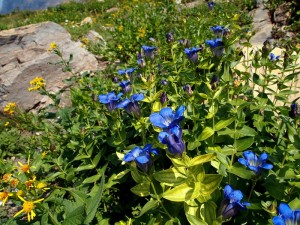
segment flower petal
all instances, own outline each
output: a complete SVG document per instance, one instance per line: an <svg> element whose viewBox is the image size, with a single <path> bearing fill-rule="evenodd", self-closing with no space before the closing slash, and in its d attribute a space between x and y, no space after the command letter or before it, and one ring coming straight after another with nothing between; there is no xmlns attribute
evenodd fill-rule
<svg viewBox="0 0 300 225"><path fill-rule="evenodd" d="M168 142L168 137L170 136L169 133L162 131L164 132L160 132L158 136L159 141L163 144L167 144Z"/></svg>
<svg viewBox="0 0 300 225"><path fill-rule="evenodd" d="M150 156L148 155L144 155L142 156L138 156L136 159L137 162L141 164L147 164L150 160Z"/></svg>
<svg viewBox="0 0 300 225"><path fill-rule="evenodd" d="M155 126L162 128L167 128L167 125L165 123L165 119L158 113L154 113L152 114L151 114L149 118L151 123Z"/></svg>
<svg viewBox="0 0 300 225"><path fill-rule="evenodd" d="M176 110L175 117L176 118L180 118L178 117L183 116L185 108L186 107L182 105Z"/></svg>
<svg viewBox="0 0 300 225"><path fill-rule="evenodd" d="M243 154L245 158L248 162L251 161L255 161L256 162L257 161L257 157L256 156L252 151L248 150L249 151L245 151Z"/></svg>
<svg viewBox="0 0 300 225"><path fill-rule="evenodd" d="M274 224L275 225L285 225L285 223L284 219L283 219L279 216L275 216L275 218L274 216L272 220Z"/></svg>
<svg viewBox="0 0 300 225"><path fill-rule="evenodd" d="M243 199L243 195L241 191L239 190L236 190L232 191L229 195L229 199L230 197L231 202L238 202Z"/></svg>
<svg viewBox="0 0 300 225"><path fill-rule="evenodd" d="M278 208L278 210L280 214L281 215L285 218L283 219L290 218L293 216L293 213L291 209L288 204L284 203L281 203Z"/></svg>
<svg viewBox="0 0 300 225"><path fill-rule="evenodd" d="M229 199L229 196L230 194L233 190L231 186L230 185L226 185L224 188L224 197Z"/></svg>
<svg viewBox="0 0 300 225"><path fill-rule="evenodd" d="M266 153L262 153L259 158L259 159L262 163L264 161L268 158L268 154Z"/></svg>
<svg viewBox="0 0 300 225"><path fill-rule="evenodd" d="M175 115L174 114L173 110L170 108L163 108L159 113L165 120L165 125L169 125L173 120Z"/></svg>
<svg viewBox="0 0 300 225"><path fill-rule="evenodd" d="M262 168L269 170L273 168L273 165L272 164L268 164L266 163L262 165Z"/></svg>
<svg viewBox="0 0 300 225"><path fill-rule="evenodd" d="M118 104L115 108L125 108L131 101L128 99L126 99L124 100Z"/></svg>
<svg viewBox="0 0 300 225"><path fill-rule="evenodd" d="M238 162L245 166L249 165L248 164L248 163L244 158L240 158L239 157Z"/></svg>

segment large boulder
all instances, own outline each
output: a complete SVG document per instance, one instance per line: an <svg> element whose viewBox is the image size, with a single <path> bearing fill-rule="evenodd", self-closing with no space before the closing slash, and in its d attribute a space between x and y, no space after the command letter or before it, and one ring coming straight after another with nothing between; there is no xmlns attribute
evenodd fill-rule
<svg viewBox="0 0 300 225"><path fill-rule="evenodd" d="M67 86L62 82L71 76L71 73L62 72L62 66L53 64L61 60L58 56L48 51L51 42L55 42L62 52L65 59L69 58L70 54L74 55L71 65L75 73L85 70L90 70L94 71L98 69L98 63L95 57L85 49L83 48L81 43L72 41L69 33L61 26L52 22L46 22L35 24L13 29L2 31L0 33L0 110L9 102L15 102L21 108L27 111L45 106L52 102L49 98L41 95L34 91L28 92L29 82L36 77L41 77L45 79L46 83L46 89L55 92Z"/></svg>

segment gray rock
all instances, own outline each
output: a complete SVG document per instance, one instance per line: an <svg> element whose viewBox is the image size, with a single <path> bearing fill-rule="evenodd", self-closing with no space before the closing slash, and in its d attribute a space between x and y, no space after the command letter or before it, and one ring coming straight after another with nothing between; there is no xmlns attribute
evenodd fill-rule
<svg viewBox="0 0 300 225"><path fill-rule="evenodd" d="M274 22L275 22L277 26L283 26L288 24L289 20L291 17L292 12L291 11L291 3L284 3L277 7L274 13Z"/></svg>
<svg viewBox="0 0 300 225"><path fill-rule="evenodd" d="M89 40L91 43L95 44L99 44L105 47L106 47L107 44L104 38L97 32L93 30L89 31L85 36L85 38Z"/></svg>
<svg viewBox="0 0 300 225"><path fill-rule="evenodd" d="M28 93L29 82L36 77L43 77L46 82L46 90L54 92L68 87L62 80L69 78L71 73L62 72L62 66L51 64L60 61L59 57L51 52L47 51L52 42L56 43L63 53L64 59L68 59L71 53L74 57L70 64L75 73L85 70L90 70L94 71L98 69L98 63L95 57L85 49L81 47L81 43L72 41L69 33L61 26L52 22L47 22L36 24L0 32L0 110L9 102L16 102L19 107L27 111L45 106L53 102L49 98L41 95L34 91Z"/></svg>

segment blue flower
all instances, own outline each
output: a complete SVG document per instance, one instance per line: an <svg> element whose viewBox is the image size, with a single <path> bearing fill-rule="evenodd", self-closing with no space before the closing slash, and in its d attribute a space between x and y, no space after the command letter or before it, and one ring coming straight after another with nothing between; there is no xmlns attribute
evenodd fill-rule
<svg viewBox="0 0 300 225"><path fill-rule="evenodd" d="M181 39L177 42L179 42L179 44L183 45L185 48L189 48L190 46L190 41L187 39Z"/></svg>
<svg viewBox="0 0 300 225"><path fill-rule="evenodd" d="M224 44L221 38L215 38L217 39L210 40L206 40L205 43L209 45L212 52L214 56L219 57L221 57L223 53L224 49Z"/></svg>
<svg viewBox="0 0 300 225"><path fill-rule="evenodd" d="M277 216L273 217L272 222L273 220L274 225L299 225L300 223L300 210L298 210L292 211L288 204L284 203L281 203L278 208L279 214L279 216Z"/></svg>
<svg viewBox="0 0 300 225"><path fill-rule="evenodd" d="M203 49L196 47L194 47L190 49L189 48L185 48L184 52L188 57L191 61L195 63L198 59L198 54L196 53L200 51Z"/></svg>
<svg viewBox="0 0 300 225"><path fill-rule="evenodd" d="M120 75L125 75L123 74L127 75L126 74L130 76L131 76L131 74L137 69L135 68L128 68L124 70L119 70L118 73Z"/></svg>
<svg viewBox="0 0 300 225"><path fill-rule="evenodd" d="M173 32L169 32L171 33L167 33L166 36L166 42L169 43L173 42L174 40L174 36Z"/></svg>
<svg viewBox="0 0 300 225"><path fill-rule="evenodd" d="M144 46L146 45L142 46L142 48L146 57L149 58L153 59L154 57L154 50L157 48L153 46Z"/></svg>
<svg viewBox="0 0 300 225"><path fill-rule="evenodd" d="M134 94L129 98L131 99L127 99L127 98L121 102L115 107L117 108L121 108L125 109L127 113L131 115L135 115L136 117L140 117L141 114L140 109L140 108L137 101L140 101L144 99L144 95L142 94Z"/></svg>
<svg viewBox="0 0 300 225"><path fill-rule="evenodd" d="M298 114L298 104L294 102L295 103L292 103L290 107L289 116L294 119Z"/></svg>
<svg viewBox="0 0 300 225"><path fill-rule="evenodd" d="M121 83L120 81L120 86L122 89L123 93L128 93L132 91L131 84L131 82L129 81L122 81Z"/></svg>
<svg viewBox="0 0 300 225"><path fill-rule="evenodd" d="M211 26L210 29L217 37L221 37L227 35L229 33L229 29L219 25L215 26Z"/></svg>
<svg viewBox="0 0 300 225"><path fill-rule="evenodd" d="M211 85L211 89L214 90L216 89L219 83L219 77L217 75L213 75L213 76L210 83Z"/></svg>
<svg viewBox="0 0 300 225"><path fill-rule="evenodd" d="M166 86L167 85L167 81L166 80L162 80L161 83L162 85Z"/></svg>
<svg viewBox="0 0 300 225"><path fill-rule="evenodd" d="M137 62L140 67L145 67L146 65L146 63L142 55L143 54L138 53L140 54L137 54Z"/></svg>
<svg viewBox="0 0 300 225"><path fill-rule="evenodd" d="M191 96L193 93L192 88L189 84L185 84L183 87L183 89L187 94Z"/></svg>
<svg viewBox="0 0 300 225"><path fill-rule="evenodd" d="M262 153L259 157L259 159L256 155L256 154L249 150L243 153L244 157L245 158L239 158L238 160L242 165L247 166L250 170L254 171L257 175L260 174L262 168L265 169L269 170L273 168L273 165L271 164L266 163L267 157L268 159L268 154L266 153Z"/></svg>
<svg viewBox="0 0 300 225"><path fill-rule="evenodd" d="M269 56L271 61L275 61L279 60L280 56L278 56L280 55L276 56L272 53L271 52Z"/></svg>
<svg viewBox="0 0 300 225"><path fill-rule="evenodd" d="M185 148L184 141L183 143L182 136L182 129L178 126L174 126L168 130L168 132L163 131L159 133L158 139L162 144L166 144L168 147L169 153L173 154L175 156L181 156Z"/></svg>
<svg viewBox="0 0 300 225"><path fill-rule="evenodd" d="M160 100L161 104L163 104L167 101L168 101L167 93L166 92L162 92L161 97L160 95Z"/></svg>
<svg viewBox="0 0 300 225"><path fill-rule="evenodd" d="M123 161L128 162L135 161L137 165L142 171L147 172L148 172L152 165L151 154L159 155L157 149L152 149L152 144L148 144L143 148L139 147L135 147L129 152L124 156Z"/></svg>
<svg viewBox="0 0 300 225"><path fill-rule="evenodd" d="M176 111L177 112L173 112L171 108L163 108L159 113L155 113L151 114L149 118L151 123L155 126L162 128L165 131L175 126L178 126L180 122L184 119L183 113L184 113L185 108L182 104Z"/></svg>
<svg viewBox="0 0 300 225"><path fill-rule="evenodd" d="M120 98L123 94L124 93L120 93L117 95L113 92L109 92L109 93L105 95L106 94L100 94L99 97L99 102L105 104L108 110L111 111L115 109L118 103Z"/></svg>
<svg viewBox="0 0 300 225"><path fill-rule="evenodd" d="M224 220L231 217L235 216L240 210L244 210L247 208L245 207L250 205L250 203L246 202L241 203L240 201L243 199L243 195L241 191L239 190L233 190L231 186L230 185L226 185L224 189L224 198L221 203L220 209L220 213L222 216Z"/></svg>
<svg viewBox="0 0 300 225"><path fill-rule="evenodd" d="M212 10L216 4L215 2L211 1L212 2L207 2L207 4L210 10Z"/></svg>

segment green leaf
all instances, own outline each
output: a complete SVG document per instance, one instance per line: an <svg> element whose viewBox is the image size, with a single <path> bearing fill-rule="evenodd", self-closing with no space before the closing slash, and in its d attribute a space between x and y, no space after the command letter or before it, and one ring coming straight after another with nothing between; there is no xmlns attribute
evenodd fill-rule
<svg viewBox="0 0 300 225"><path fill-rule="evenodd" d="M102 156L102 151L100 151L94 158L92 162L92 164L96 167L100 160Z"/></svg>
<svg viewBox="0 0 300 225"><path fill-rule="evenodd" d="M102 174L97 174L95 175L94 175L85 179L82 183L84 184L93 183L97 181L101 178Z"/></svg>
<svg viewBox="0 0 300 225"><path fill-rule="evenodd" d="M130 189L133 193L141 197L144 197L149 195L150 193L150 183L148 182L143 182L145 183L141 183L137 185Z"/></svg>
<svg viewBox="0 0 300 225"><path fill-rule="evenodd" d="M235 119L236 118L229 118L231 119L223 120L219 121L216 125L215 123L214 130L217 131L218 131L230 125Z"/></svg>
<svg viewBox="0 0 300 225"><path fill-rule="evenodd" d="M105 179L104 172L103 172L99 187L96 188L98 189L96 193L96 194L88 198L86 202L86 213L87 215L84 221L84 224L89 224L94 218L98 209L100 202L102 198L102 194L104 189Z"/></svg>
<svg viewBox="0 0 300 225"><path fill-rule="evenodd" d="M85 210L84 205L77 206L76 202L74 205L71 203L70 203L71 201L66 200L64 201L66 213L65 219L62 224L63 225L82 225L83 219L84 221L85 214Z"/></svg>
<svg viewBox="0 0 300 225"><path fill-rule="evenodd" d="M213 135L214 134L214 130L210 127L205 127L201 134L199 135L197 139L198 141L202 141L207 139Z"/></svg>
<svg viewBox="0 0 300 225"><path fill-rule="evenodd" d="M176 186L181 184L185 182L187 178L186 171L184 167L176 167L160 171L153 174L154 178L161 183L164 183L165 185L172 186Z"/></svg>
<svg viewBox="0 0 300 225"><path fill-rule="evenodd" d="M95 168L95 165L87 164L89 165L84 165L80 166L73 171L78 172L85 170L90 170Z"/></svg>
<svg viewBox="0 0 300 225"><path fill-rule="evenodd" d="M151 210L158 207L159 205L159 201L152 199L146 203L141 210L139 215L137 216L139 217L141 216L150 210Z"/></svg>
<svg viewBox="0 0 300 225"><path fill-rule="evenodd" d="M217 205L212 201L208 201L201 205L200 209L200 213L201 217L208 225L212 225L214 221L215 219L216 221L216 213Z"/></svg>
<svg viewBox="0 0 300 225"><path fill-rule="evenodd" d="M188 142L187 149L189 150L193 150L200 146L202 144L198 141L191 141L193 142Z"/></svg>
<svg viewBox="0 0 300 225"><path fill-rule="evenodd" d="M237 134L241 135L240 137L250 136L253 137L257 135L257 132L252 128L248 126L244 125L242 128L242 129L236 131Z"/></svg>
<svg viewBox="0 0 300 225"><path fill-rule="evenodd" d="M249 179L247 180L251 179L254 174L254 173L249 170L244 166L239 163L235 163L229 170L228 172L236 175L239 177L240 177L244 179Z"/></svg>
<svg viewBox="0 0 300 225"><path fill-rule="evenodd" d="M265 187L271 196L277 200L282 201L286 196L285 192L286 186L284 183L279 183L272 180L268 180L263 186L265 186Z"/></svg>
<svg viewBox="0 0 300 225"><path fill-rule="evenodd" d="M191 184L184 183L169 190L165 192L164 192L162 197L168 200L177 202L181 202L197 198L200 194L200 182L195 182L197 183L189 183Z"/></svg>
<svg viewBox="0 0 300 225"><path fill-rule="evenodd" d="M195 157L191 159L190 164L190 166L194 166L205 163L211 161L216 158L216 154L214 153L208 153L210 154L200 155Z"/></svg>
<svg viewBox="0 0 300 225"><path fill-rule="evenodd" d="M188 214L186 214L186 216L188 220L191 225L208 225L206 222L195 216Z"/></svg>
<svg viewBox="0 0 300 225"><path fill-rule="evenodd" d="M215 191L219 186L221 181L222 181L223 177L222 175L216 174L206 174L204 178L201 183L201 195L209 195Z"/></svg>
<svg viewBox="0 0 300 225"><path fill-rule="evenodd" d="M235 144L234 142L234 147L236 150L237 151L242 151L252 146L252 145L254 141L254 137L250 137L248 138L243 138L236 140Z"/></svg>

